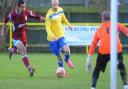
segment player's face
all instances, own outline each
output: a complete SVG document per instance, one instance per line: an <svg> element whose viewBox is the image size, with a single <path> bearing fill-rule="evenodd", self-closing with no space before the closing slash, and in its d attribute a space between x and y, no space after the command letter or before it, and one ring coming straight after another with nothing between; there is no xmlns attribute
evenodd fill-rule
<svg viewBox="0 0 128 89"><path fill-rule="evenodd" d="M19 6L19 11L21 14L25 12L26 8L26 4L21 4L20 8Z"/></svg>
<svg viewBox="0 0 128 89"><path fill-rule="evenodd" d="M52 7L54 11L57 11L58 9L58 0L52 0Z"/></svg>

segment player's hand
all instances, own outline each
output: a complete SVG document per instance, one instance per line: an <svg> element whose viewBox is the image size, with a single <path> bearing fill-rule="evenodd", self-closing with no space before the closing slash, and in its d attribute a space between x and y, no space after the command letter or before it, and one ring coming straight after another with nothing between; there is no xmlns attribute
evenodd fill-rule
<svg viewBox="0 0 128 89"><path fill-rule="evenodd" d="M92 68L91 67L91 56L89 54L86 60L86 69L85 67L86 71L87 72L91 72Z"/></svg>
<svg viewBox="0 0 128 89"><path fill-rule="evenodd" d="M69 29L72 30L73 30L73 27L72 26L68 26Z"/></svg>
<svg viewBox="0 0 128 89"><path fill-rule="evenodd" d="M128 36L128 33L125 35Z"/></svg>
<svg viewBox="0 0 128 89"><path fill-rule="evenodd" d="M58 39L56 38L58 37L54 36L52 38L54 41Z"/></svg>
<svg viewBox="0 0 128 89"><path fill-rule="evenodd" d="M1 35L0 33L1 37L4 37L4 25L1 29Z"/></svg>
<svg viewBox="0 0 128 89"><path fill-rule="evenodd" d="M41 16L40 21L45 21L45 17Z"/></svg>

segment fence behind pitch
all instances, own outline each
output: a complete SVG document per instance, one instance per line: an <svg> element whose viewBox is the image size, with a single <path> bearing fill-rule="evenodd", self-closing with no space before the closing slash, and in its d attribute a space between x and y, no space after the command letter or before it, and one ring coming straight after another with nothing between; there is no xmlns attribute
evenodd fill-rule
<svg viewBox="0 0 128 89"><path fill-rule="evenodd" d="M28 23L28 51L35 52L48 52L50 51L48 46L47 35L46 30L45 32L45 27L44 23ZM86 47L85 45L79 46L81 45L74 45L76 46L72 46L71 49L72 52L84 52L86 51L87 53L88 46ZM73 26L98 26L101 24L99 23L72 23ZM128 49L125 48L128 48L127 42L128 43L127 37L126 37L121 34L120 33L120 37L123 44L123 48L126 49L123 51L128 51ZM6 38L6 47L9 47L10 43L11 45L10 38L11 38L9 34L9 32ZM11 27L10 23L8 24L9 28L8 29L12 28ZM127 26L128 26L128 24L123 23ZM0 25L2 25L1 23Z"/></svg>

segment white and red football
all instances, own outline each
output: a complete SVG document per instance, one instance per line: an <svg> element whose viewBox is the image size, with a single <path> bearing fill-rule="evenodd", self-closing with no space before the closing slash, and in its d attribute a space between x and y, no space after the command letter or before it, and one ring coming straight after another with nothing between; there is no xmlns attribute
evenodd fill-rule
<svg viewBox="0 0 128 89"><path fill-rule="evenodd" d="M56 70L56 74L58 78L62 78L66 77L66 72L64 68L62 67L58 67Z"/></svg>

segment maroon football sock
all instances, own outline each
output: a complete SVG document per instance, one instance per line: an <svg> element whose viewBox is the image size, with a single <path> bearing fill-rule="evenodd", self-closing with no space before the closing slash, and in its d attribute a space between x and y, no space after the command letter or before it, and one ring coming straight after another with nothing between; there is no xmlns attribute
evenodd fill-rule
<svg viewBox="0 0 128 89"><path fill-rule="evenodd" d="M23 57L23 62L25 66L29 71L30 69L30 67L28 58L26 57L27 56Z"/></svg>

